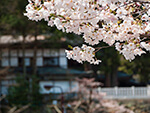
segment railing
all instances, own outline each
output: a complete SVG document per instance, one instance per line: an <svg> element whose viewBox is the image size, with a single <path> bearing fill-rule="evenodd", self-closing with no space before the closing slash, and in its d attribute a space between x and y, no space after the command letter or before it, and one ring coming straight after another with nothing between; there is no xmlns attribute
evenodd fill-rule
<svg viewBox="0 0 150 113"><path fill-rule="evenodd" d="M106 88L98 88L99 93L100 92L102 92L106 93L106 94L105 98L108 99L139 99L150 98L150 86L146 86L148 87L122 87Z"/></svg>
<svg viewBox="0 0 150 113"><path fill-rule="evenodd" d="M106 93L106 97L105 95L104 98L109 99L145 99L143 98L147 99L149 98L150 100L150 86L144 87L136 87L132 86L134 87L121 87L105 88L100 88L96 89L99 91L97 92L102 92ZM3 81L5 82L1 82L0 87L0 94L6 94L8 93L8 89L9 85L11 85L15 82ZM67 92L67 91L68 90L64 91ZM69 93L69 90L68 91Z"/></svg>

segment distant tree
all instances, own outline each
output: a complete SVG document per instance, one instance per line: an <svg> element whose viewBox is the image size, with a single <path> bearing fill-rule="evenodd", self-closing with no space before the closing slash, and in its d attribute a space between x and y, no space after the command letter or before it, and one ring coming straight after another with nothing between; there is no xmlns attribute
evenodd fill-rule
<svg viewBox="0 0 150 113"><path fill-rule="evenodd" d="M114 47L110 48L100 50L99 54L98 52L98 57L100 57L101 58L103 62L100 64L99 69L102 73L103 74L105 75L105 86L109 87L112 86L116 86L118 85L117 81L118 83L117 71L118 73L118 68L120 65L120 54L119 56L118 52L115 51ZM107 47L106 45L105 47Z"/></svg>
<svg viewBox="0 0 150 113"><path fill-rule="evenodd" d="M11 86L8 90L8 94L7 96L8 102L10 105L11 106L19 106L17 107L25 105L30 104L31 108L38 108L42 103L42 96L39 92L40 88L38 83L39 79L39 78L36 77L38 76L32 76L31 74L30 78L31 76L32 80L29 84L28 79L28 78L24 76L18 76L16 79L16 86Z"/></svg>
<svg viewBox="0 0 150 113"><path fill-rule="evenodd" d="M150 82L150 54L146 54L148 55L143 55L143 56L136 59L135 62L136 66L134 70L137 70L135 71L138 75L139 73L139 78L140 82L146 83Z"/></svg>
<svg viewBox="0 0 150 113"><path fill-rule="evenodd" d="M140 81L139 82L147 83L150 82L149 79L150 81L150 69L149 71L150 63L150 56L149 54L145 54L147 55L144 55L140 57L139 57L133 61L131 62L130 62L126 60L122 57L121 57L120 61L120 65L118 69L120 71L122 71L128 74L133 75L138 75L138 78L136 78Z"/></svg>
<svg viewBox="0 0 150 113"><path fill-rule="evenodd" d="M110 100L106 100L102 98L106 95L102 92L97 91L97 88L102 85L101 84L100 82L94 82L96 81L92 78L88 79L87 78L83 78L81 79L77 79L78 83L79 83L78 90L78 99L75 100L70 102L71 108L69 111L69 113L132 113L134 112L126 108L122 105L119 105L116 101Z"/></svg>
<svg viewBox="0 0 150 113"><path fill-rule="evenodd" d="M46 22L42 21L41 20L40 24L36 24L38 23L34 21L29 21L27 17L25 17L23 13L25 12L25 8L28 3L28 1L26 0L22 1L18 0L16 0L12 2L9 1L11 0L7 0L3 1L0 1L0 35L9 34L7 35L12 35L17 38L20 34L21 35L23 36L22 47L23 59L25 58L25 51L26 47L25 42L26 39L25 39L27 35L31 35L31 36L35 37L34 47L33 48L34 52L33 63L33 73L35 76L37 69L36 65L36 61L37 41L37 36L40 34L48 34L48 38L54 42L59 40L63 37L69 39L69 43L70 42L74 43L70 40L74 39L75 41L75 38L77 35L70 33L64 33L56 29L55 27L51 28L46 25ZM25 65L24 60L23 61L23 73L26 74L26 69ZM56 43L55 43L55 45L60 45ZM78 42L78 38L76 41ZM52 44L51 46L53 46Z"/></svg>
<svg viewBox="0 0 150 113"><path fill-rule="evenodd" d="M7 0L5 1L1 1L0 6L1 7L0 10L0 20L1 20L0 24L1 28L0 26L1 31L0 34L3 35L5 34L12 35L16 38L17 37L20 35L24 36L23 37L22 46L22 50L23 58L24 60L25 56L25 47L26 49L25 41L26 39L24 38L28 35L30 35L37 37L35 36L39 34L39 26L41 25L38 25L37 27L36 22L32 22L28 21L28 19L23 16L23 12L26 4L27 4L27 2L26 0L24 1L16 0L12 2L11 2ZM26 72L25 61L23 60L23 72L25 76ZM35 64L35 60L34 58L34 63L32 64ZM34 72L36 69L36 67L34 66L35 67Z"/></svg>
<svg viewBox="0 0 150 113"><path fill-rule="evenodd" d="M102 46L98 47L94 46L100 43L105 42L110 46L114 45L117 51L121 54L123 54L126 59L130 61L136 58L134 56L140 56L150 50L149 38L150 34L150 23L149 18L150 14L150 10L148 7L150 3L149 0L118 0L120 1L112 0L93 0L89 1L85 0L81 1L72 0L54 1L29 0L29 4L27 5L26 10L25 16L26 16L31 20L40 21L43 19L49 23L48 25L52 26L55 25L58 29L68 33L73 32L76 34L83 34L83 39L88 45L83 44L81 48L76 46L70 51L66 51L68 58L75 60L80 63L87 62L94 64L99 64L102 60L98 60L96 56L97 52L103 48ZM108 62L107 67L113 66L111 68L107 68L105 72L106 78L109 82L112 74L113 81L112 86L116 86L116 76L118 65L118 61L113 61L118 55L114 51L110 51L107 55L112 54L114 58L110 59L106 57ZM107 86L110 86L110 81L108 85L106 82Z"/></svg>
<svg viewBox="0 0 150 113"><path fill-rule="evenodd" d="M118 70L128 74L130 75L138 73L137 72L135 68L136 68L135 60L132 62L125 60L125 58L121 56L120 59L120 65L118 69ZM138 59L138 58L137 57L137 59Z"/></svg>

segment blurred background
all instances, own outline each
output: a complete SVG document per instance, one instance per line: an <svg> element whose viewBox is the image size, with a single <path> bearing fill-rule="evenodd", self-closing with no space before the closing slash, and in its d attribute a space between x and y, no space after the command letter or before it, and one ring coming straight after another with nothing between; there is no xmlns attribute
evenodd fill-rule
<svg viewBox="0 0 150 113"><path fill-rule="evenodd" d="M136 113L150 113L150 86L149 88L150 80L150 54L148 53L137 58L133 61L129 62L112 47L100 50L97 55L97 58L102 60L101 65L91 65L87 62L80 64L75 61L66 59L65 49L69 49L72 46L80 45L84 42L81 36L61 32L54 27L48 27L47 23L43 21L39 22L34 22L29 20L23 14L25 11L25 7L28 3L27 0L1 0L0 3L0 113L71 113L115 113L118 111L112 111L112 108L118 106L119 110L123 110L123 108L119 108L123 104L124 108L128 108ZM94 110L88 106L99 105L99 109ZM113 106L112 100L118 100L116 106ZM102 43L97 46L105 46L105 43ZM110 106L102 105L108 102ZM111 110L106 109L104 108L110 108ZM93 100L92 94L95 98ZM97 93L94 93L95 89Z"/></svg>

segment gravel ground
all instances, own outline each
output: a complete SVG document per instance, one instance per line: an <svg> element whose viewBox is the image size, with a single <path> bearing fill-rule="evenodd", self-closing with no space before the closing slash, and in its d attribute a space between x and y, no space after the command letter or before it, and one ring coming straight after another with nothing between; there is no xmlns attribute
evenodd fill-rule
<svg viewBox="0 0 150 113"><path fill-rule="evenodd" d="M120 103L118 104L122 104L126 107L132 110L136 113L150 113L150 99L136 99L132 100L116 100Z"/></svg>

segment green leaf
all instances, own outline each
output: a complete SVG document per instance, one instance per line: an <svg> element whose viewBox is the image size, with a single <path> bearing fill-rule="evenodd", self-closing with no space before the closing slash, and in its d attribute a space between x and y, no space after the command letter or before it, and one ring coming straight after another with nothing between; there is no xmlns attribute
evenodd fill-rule
<svg viewBox="0 0 150 113"><path fill-rule="evenodd" d="M68 45L68 48L72 49L74 48L70 45Z"/></svg>

